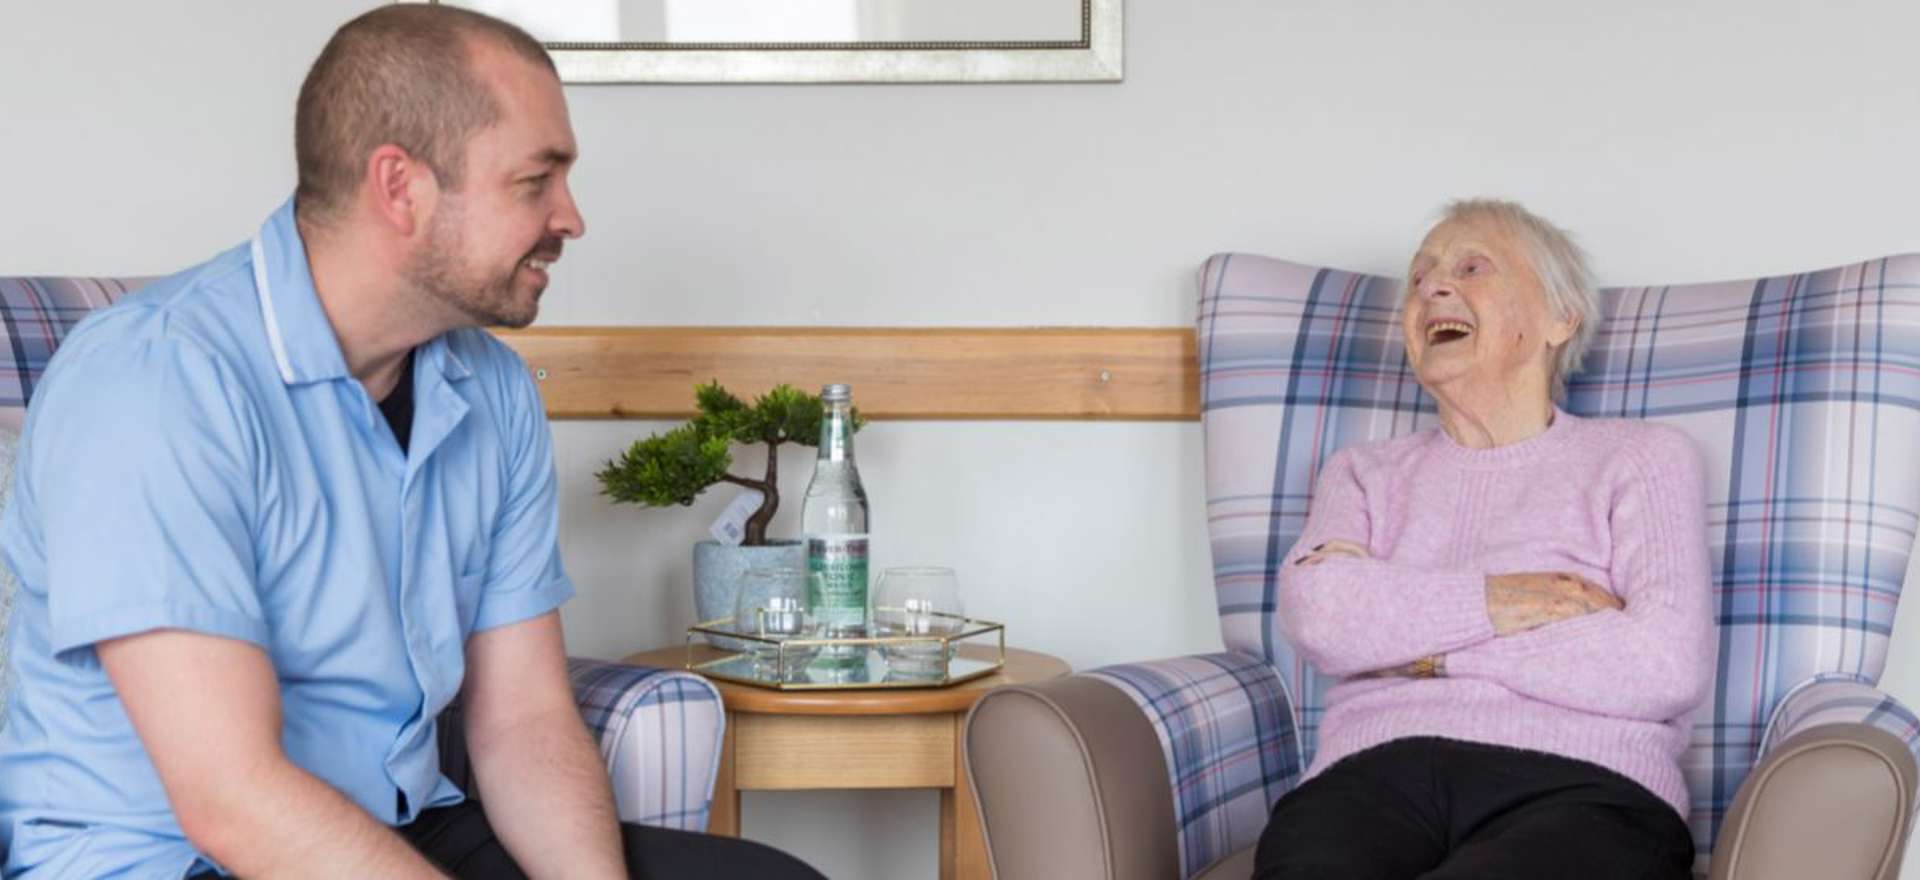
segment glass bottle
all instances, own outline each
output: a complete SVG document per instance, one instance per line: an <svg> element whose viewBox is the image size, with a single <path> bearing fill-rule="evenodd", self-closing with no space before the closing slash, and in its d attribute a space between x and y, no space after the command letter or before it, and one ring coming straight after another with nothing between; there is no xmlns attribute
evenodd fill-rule
<svg viewBox="0 0 1920 880"><path fill-rule="evenodd" d="M802 529L808 548L809 600L822 637L865 637L868 628L868 501L854 460L853 439L854 429L850 387L844 384L829 384L822 391L823 410L816 466L803 500ZM853 665L865 658L865 650L822 651L820 661L833 665Z"/></svg>

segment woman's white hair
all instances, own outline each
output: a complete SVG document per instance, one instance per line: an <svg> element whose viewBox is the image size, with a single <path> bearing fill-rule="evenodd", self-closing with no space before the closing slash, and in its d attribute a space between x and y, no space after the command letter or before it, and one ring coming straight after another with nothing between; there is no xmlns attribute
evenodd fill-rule
<svg viewBox="0 0 1920 880"><path fill-rule="evenodd" d="M1552 396L1557 399L1564 397L1566 379L1578 372L1594 337L1598 322L1598 298L1585 253L1576 245L1568 233L1513 201L1479 198L1450 201L1444 208L1434 227L1448 222L1487 219L1496 222L1521 242L1541 283L1548 306L1558 319L1577 318L1574 334L1559 350L1552 377Z"/></svg>

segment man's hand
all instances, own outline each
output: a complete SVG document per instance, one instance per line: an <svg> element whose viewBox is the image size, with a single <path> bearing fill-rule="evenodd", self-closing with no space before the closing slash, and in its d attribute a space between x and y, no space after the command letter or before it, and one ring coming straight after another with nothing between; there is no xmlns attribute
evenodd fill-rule
<svg viewBox="0 0 1920 880"><path fill-rule="evenodd" d="M1363 559L1370 558L1370 555L1364 547L1354 542L1340 539L1334 539L1317 546L1309 553L1297 560L1295 564L1305 566L1316 565L1331 558L1341 557Z"/></svg>
<svg viewBox="0 0 1920 880"><path fill-rule="evenodd" d="M1621 610L1624 606L1621 600L1597 585L1575 574L1564 572L1527 572L1487 576L1486 581L1487 610L1496 634L1503 636L1526 631L1552 623L1609 609Z"/></svg>
<svg viewBox="0 0 1920 880"><path fill-rule="evenodd" d="M330 786L286 758L281 746L281 704L277 677L267 654L255 644L182 630L158 630L101 642L95 650L157 772L177 822L193 845L238 876L306 878L367 877L424 878L443 876L397 835Z"/></svg>

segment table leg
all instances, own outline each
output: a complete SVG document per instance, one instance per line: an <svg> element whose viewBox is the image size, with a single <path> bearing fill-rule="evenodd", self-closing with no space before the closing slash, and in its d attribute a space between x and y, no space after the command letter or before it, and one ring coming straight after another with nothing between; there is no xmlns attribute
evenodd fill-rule
<svg viewBox="0 0 1920 880"><path fill-rule="evenodd" d="M737 716L729 711L726 720L726 725L719 757L708 829L711 834L733 837L738 837L740 832L741 796L736 784L735 768Z"/></svg>
<svg viewBox="0 0 1920 880"><path fill-rule="evenodd" d="M965 773L963 740L965 713L954 715L954 787L941 789L940 830L940 862L939 877L943 880L990 880L991 875L986 852L983 829L972 790Z"/></svg>
<svg viewBox="0 0 1920 880"><path fill-rule="evenodd" d="M957 807L956 788L941 788L940 793L939 861L938 880L957 880Z"/></svg>

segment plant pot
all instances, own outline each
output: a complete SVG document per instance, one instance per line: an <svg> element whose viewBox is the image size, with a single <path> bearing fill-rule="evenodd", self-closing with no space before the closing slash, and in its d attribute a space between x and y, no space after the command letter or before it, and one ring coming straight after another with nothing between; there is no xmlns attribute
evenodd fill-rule
<svg viewBox="0 0 1920 880"><path fill-rule="evenodd" d="M806 543L798 541L775 541L763 546L736 546L708 540L695 543L693 560L694 594L698 622L708 622L733 616L740 578L749 568L787 566L803 568L807 565ZM726 650L743 650L739 640L709 638L719 647Z"/></svg>

